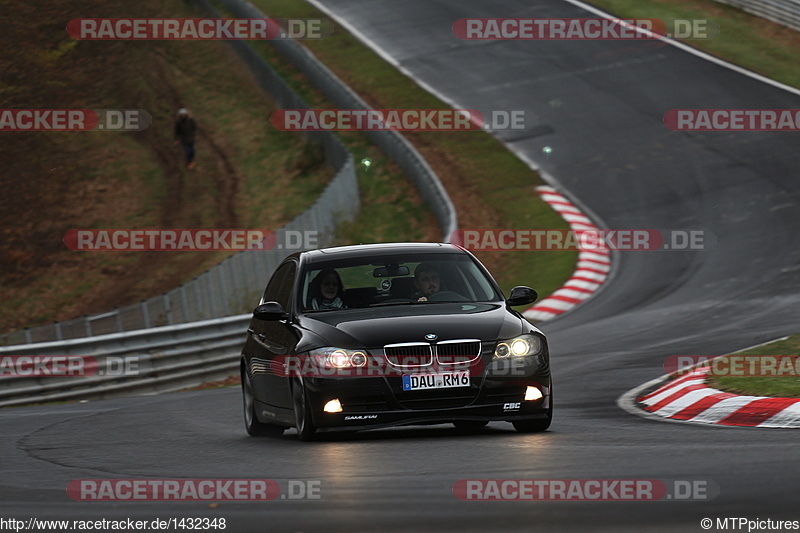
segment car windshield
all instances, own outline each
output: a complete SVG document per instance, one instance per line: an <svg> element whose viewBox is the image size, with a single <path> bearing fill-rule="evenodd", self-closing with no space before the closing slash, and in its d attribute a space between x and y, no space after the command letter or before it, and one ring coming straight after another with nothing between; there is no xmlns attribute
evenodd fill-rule
<svg viewBox="0 0 800 533"><path fill-rule="evenodd" d="M411 254L404 256L395 255L334 260L309 264L302 277L300 306L307 311L319 311L401 305L423 305L447 302L488 302L502 299L480 267L468 255L462 254Z"/></svg>

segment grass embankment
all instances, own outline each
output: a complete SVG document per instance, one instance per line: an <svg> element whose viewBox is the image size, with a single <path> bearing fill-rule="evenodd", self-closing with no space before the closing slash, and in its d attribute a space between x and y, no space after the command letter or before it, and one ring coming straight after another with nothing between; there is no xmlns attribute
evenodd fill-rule
<svg viewBox="0 0 800 533"><path fill-rule="evenodd" d="M16 22L0 35L1 58L0 108L81 109L145 109L154 119L149 129L136 133L82 132L3 133L0 156L4 169L0 182L5 193L0 200L0 245L2 302L0 309L0 333L129 305L173 288L221 261L229 252L75 252L66 249L61 238L71 228L248 228L275 229L311 206L335 172L323 160L321 152L298 134L281 132L267 122L275 107L225 42L131 41L74 41L65 33L66 22L77 17L193 17L198 14L184 5L168 5L157 0L139 2L55 0L35 7L5 0L0 5L14 10ZM395 239L422 238L428 230L421 200L396 169L371 172L383 176L376 184L393 191L387 183L400 183L404 204L392 206L404 223L393 228L377 223L375 231L391 233ZM172 131L177 108L188 107L198 123L197 170L185 171L180 148L173 145Z"/></svg>
<svg viewBox="0 0 800 533"><path fill-rule="evenodd" d="M728 392L744 395L779 397L800 398L800 365L793 364L800 359L784 358L783 362L779 361L775 356L800 356L800 334L785 339L733 354L737 356L747 355L758 356L769 356L761 359L761 364L757 363L752 359L746 360L738 357L737 367L726 361L718 363L723 372L732 373L752 372L751 367L751 361L756 373L765 375L747 376L714 376L707 381L711 387ZM776 376L770 374L781 374Z"/></svg>

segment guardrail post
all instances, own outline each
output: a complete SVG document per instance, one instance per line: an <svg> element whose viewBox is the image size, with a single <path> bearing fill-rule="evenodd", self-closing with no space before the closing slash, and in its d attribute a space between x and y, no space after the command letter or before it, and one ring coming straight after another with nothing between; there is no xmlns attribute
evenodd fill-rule
<svg viewBox="0 0 800 533"><path fill-rule="evenodd" d="M244 287L245 289L248 288L247 280L247 276L243 272L243 258L234 256L232 259L233 263L232 267L233 271L232 279L233 291L240 290Z"/></svg>
<svg viewBox="0 0 800 533"><path fill-rule="evenodd" d="M221 308L218 312L216 316L223 316L227 314L226 298L230 298L230 292L228 289L228 283L226 282L227 272L230 268L230 258L227 258L220 266L220 268L216 269L218 274L220 293L222 296L220 303Z"/></svg>
<svg viewBox="0 0 800 533"><path fill-rule="evenodd" d="M212 285L208 280L210 276L209 274L206 278L206 284L209 300L209 309L212 317L217 317L217 306Z"/></svg>
<svg viewBox="0 0 800 533"><path fill-rule="evenodd" d="M140 304L145 329L149 329L151 326L150 321L149 310L147 306L147 302L143 299Z"/></svg>
<svg viewBox="0 0 800 533"><path fill-rule="evenodd" d="M63 340L63 336L60 322L56 321L54 324L55 333L56 337L56 340Z"/></svg>
<svg viewBox="0 0 800 533"><path fill-rule="evenodd" d="M86 336L91 338L92 334L92 330L91 323L89 319L88 315L84 315L83 317L85 328Z"/></svg>
<svg viewBox="0 0 800 533"><path fill-rule="evenodd" d="M173 325L173 318L172 314L171 303L168 293L164 292L163 295L163 301L168 325Z"/></svg>
<svg viewBox="0 0 800 533"><path fill-rule="evenodd" d="M193 320L196 320L200 318L198 313L201 308L201 296L199 284L199 281L197 277L195 277L192 282L194 287L195 299L195 304Z"/></svg>
<svg viewBox="0 0 800 533"><path fill-rule="evenodd" d="M242 261L240 263L244 280L244 285L249 288L253 288L252 263L252 251L248 251L245 256L242 257Z"/></svg>
<svg viewBox="0 0 800 533"><path fill-rule="evenodd" d="M180 300L181 305L182 321L184 322L188 322L188 304L185 289L185 285L182 284L179 288Z"/></svg>
<svg viewBox="0 0 800 533"><path fill-rule="evenodd" d="M120 311L118 307L114 307L115 319L115 323L116 331L118 332L122 332L123 330L121 315Z"/></svg>
<svg viewBox="0 0 800 533"><path fill-rule="evenodd" d="M32 343L32 339L29 327L25 327L24 330L25 340L26 344L30 344Z"/></svg>
<svg viewBox="0 0 800 533"><path fill-rule="evenodd" d="M260 251L257 257L258 261L256 266L256 270L257 274L259 280L263 279L264 274L267 269L266 258L267 251ZM259 282L259 292L263 294L266 284Z"/></svg>

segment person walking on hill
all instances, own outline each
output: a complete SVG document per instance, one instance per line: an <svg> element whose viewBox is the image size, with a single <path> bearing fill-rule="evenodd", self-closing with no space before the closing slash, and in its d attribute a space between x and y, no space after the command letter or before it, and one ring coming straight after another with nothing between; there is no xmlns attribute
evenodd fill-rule
<svg viewBox="0 0 800 533"><path fill-rule="evenodd" d="M195 148L194 148L196 129L196 123L186 108L180 108L177 113L177 119L175 125L174 134L175 144L180 143L184 151L186 166L191 171L195 166Z"/></svg>

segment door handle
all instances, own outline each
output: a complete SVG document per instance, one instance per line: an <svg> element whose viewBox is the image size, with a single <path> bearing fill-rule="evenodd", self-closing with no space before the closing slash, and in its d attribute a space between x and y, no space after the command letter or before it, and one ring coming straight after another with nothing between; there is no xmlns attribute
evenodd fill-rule
<svg viewBox="0 0 800 533"><path fill-rule="evenodd" d="M252 328L248 328L247 333L251 335L255 335L258 339L263 341L266 340L266 335L262 333L256 333Z"/></svg>

